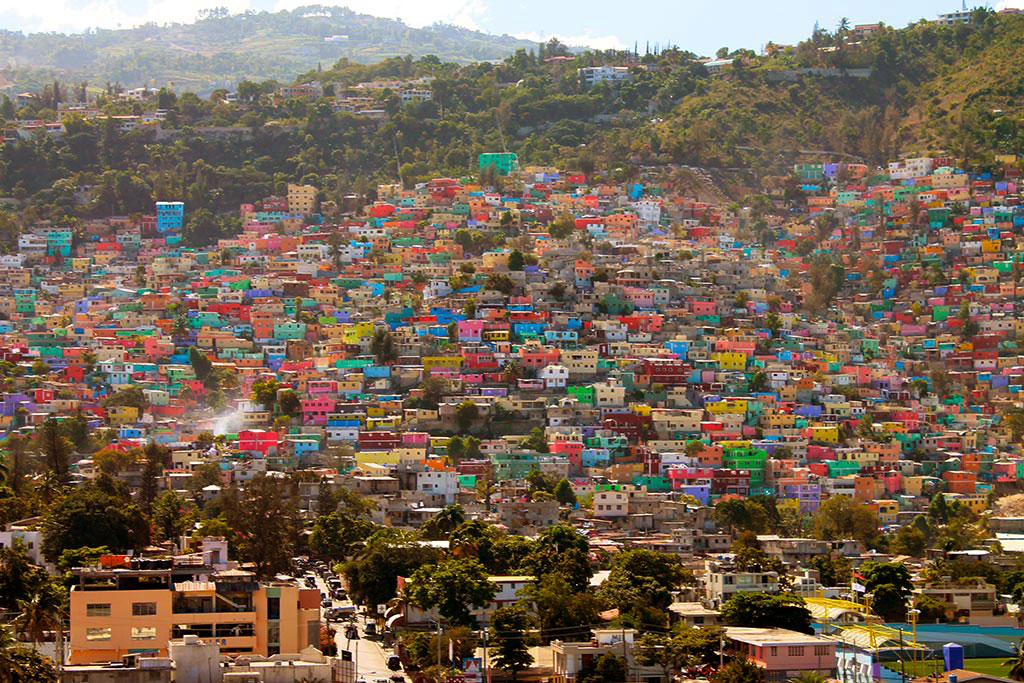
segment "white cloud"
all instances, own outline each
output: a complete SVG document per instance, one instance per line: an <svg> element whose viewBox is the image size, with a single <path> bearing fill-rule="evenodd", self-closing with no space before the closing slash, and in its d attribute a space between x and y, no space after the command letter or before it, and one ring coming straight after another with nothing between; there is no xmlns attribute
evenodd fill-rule
<svg viewBox="0 0 1024 683"><path fill-rule="evenodd" d="M556 38L564 44L571 46L585 46L600 49L626 49L627 45L618 37L613 35L596 35L588 33L569 35L553 33L528 32L515 34L516 38L538 42L545 42L552 38Z"/></svg>
<svg viewBox="0 0 1024 683"><path fill-rule="evenodd" d="M35 0L31 2L11 3L0 10L1 23L28 31L46 31L79 32L86 28L127 28L151 21L158 23L174 22L183 23L195 21L198 11L214 5L223 6L233 13L241 12L249 7L249 0L219 0L215 3L205 0Z"/></svg>
<svg viewBox="0 0 1024 683"><path fill-rule="evenodd" d="M356 12L381 17L399 19L411 27L418 28L440 22L461 26L467 28L481 30L481 21L487 12L486 4L478 0L344 0L341 4ZM278 0L275 10L292 10L296 8L313 4L314 0Z"/></svg>

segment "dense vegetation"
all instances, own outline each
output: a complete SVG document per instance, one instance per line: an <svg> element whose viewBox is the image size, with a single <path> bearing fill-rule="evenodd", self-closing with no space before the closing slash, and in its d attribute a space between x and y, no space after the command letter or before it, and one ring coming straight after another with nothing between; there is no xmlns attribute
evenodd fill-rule
<svg viewBox="0 0 1024 683"><path fill-rule="evenodd" d="M109 81L130 88L172 82L178 87L205 93L244 77L259 79L289 79L297 72L344 57L364 62L377 61L395 55L435 55L460 63L501 58L530 43L507 36L496 36L442 24L416 29L395 20L355 13L347 8L312 5L290 11L266 12L251 11L231 16L224 8L204 11L195 23L160 25L152 23L129 29L93 29L77 34L0 32L0 61L9 66L0 73L20 90L39 87L57 77L76 83L84 80L101 87Z"/></svg>
<svg viewBox="0 0 1024 683"><path fill-rule="evenodd" d="M711 74L693 54L674 49L638 57L626 52L590 52L574 55L555 40L532 51L521 49L500 63L455 64L436 57L394 57L369 66L342 59L329 69L304 73L296 81L321 80L329 97L356 94L351 86L364 80L433 78L434 100L402 105L396 93L386 90L375 96L390 118L384 122L334 110L327 99L310 102L276 98L277 82L239 81L239 103L226 103L221 90L206 98L163 90L151 105L168 111L163 129L120 133L113 121L69 118L64 138L31 137L5 147L0 158L0 192L23 201L21 218L75 222L78 218L147 211L154 200L183 199L207 241L234 229L215 215L236 209L240 202L282 190L286 182L303 181L321 188L322 200L338 202L350 192L372 195L377 182L420 182L439 174L458 176L473 170L478 153L509 148L526 164L553 164L590 173L598 168L620 180L635 175L643 164L683 163L740 174L737 188L783 193L794 160L859 159L878 165L899 154L948 151L976 170L991 164L994 154L1024 152L1019 93L1024 87L1023 17L998 15L979 9L973 26L944 27L924 22L851 41L845 25L764 56L723 48L718 54L734 58L727 71ZM17 111L9 99L0 104L0 118L46 118L70 89L56 82L45 87L40 105ZM586 90L577 76L578 67L601 64L630 65L632 79L617 86L600 84ZM140 113L144 105L122 102L111 93L100 97L100 107L111 114ZM834 68L834 77L793 74L793 69ZM17 222L0 219L0 236L9 241ZM873 69L868 79L841 75L856 69ZM678 171L678 183L688 182L686 171Z"/></svg>

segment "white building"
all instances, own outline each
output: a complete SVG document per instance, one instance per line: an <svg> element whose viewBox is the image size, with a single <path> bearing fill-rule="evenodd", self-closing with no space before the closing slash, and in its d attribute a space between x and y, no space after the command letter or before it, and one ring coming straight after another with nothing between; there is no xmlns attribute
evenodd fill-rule
<svg viewBox="0 0 1024 683"><path fill-rule="evenodd" d="M613 84L627 80L631 78L628 67L620 67L605 65L596 67L586 67L578 69L578 75L584 86L589 87L598 83L605 82Z"/></svg>
<svg viewBox="0 0 1024 683"><path fill-rule="evenodd" d="M538 378L543 379L545 383L545 387L549 389L554 388L566 388L569 373L567 368L563 365L557 364L550 364L541 369L537 374Z"/></svg>
<svg viewBox="0 0 1024 683"><path fill-rule="evenodd" d="M444 505L454 504L459 490L458 476L456 470L442 470L440 471L430 471L418 472L416 478L416 485L417 491L426 494L444 497Z"/></svg>

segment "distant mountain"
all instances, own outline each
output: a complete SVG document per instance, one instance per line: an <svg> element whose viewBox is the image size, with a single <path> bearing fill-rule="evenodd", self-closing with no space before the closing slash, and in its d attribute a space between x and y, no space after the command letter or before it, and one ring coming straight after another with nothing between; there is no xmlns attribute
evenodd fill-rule
<svg viewBox="0 0 1024 683"><path fill-rule="evenodd" d="M346 8L312 5L291 11L255 12L233 15L215 11L192 24L145 25L119 30L98 29L79 34L0 32L0 88L9 90L36 89L56 78L66 83L88 82L91 87L103 87L108 81L129 88L145 85L159 87L172 82L176 90L189 90L203 94L220 87L233 87L240 79L291 81L295 74L332 65L342 57L359 62L373 62L396 55L437 55L441 60L464 63L505 58L520 48L535 48L537 44L505 35L499 36L442 24L413 29L400 21L356 13Z"/></svg>

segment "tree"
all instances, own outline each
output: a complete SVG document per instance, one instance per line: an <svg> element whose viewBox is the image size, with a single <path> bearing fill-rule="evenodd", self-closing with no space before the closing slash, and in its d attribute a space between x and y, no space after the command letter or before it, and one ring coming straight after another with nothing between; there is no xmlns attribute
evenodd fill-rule
<svg viewBox="0 0 1024 683"><path fill-rule="evenodd" d="M507 260L507 266L510 271L519 271L523 270L525 262L524 255L518 249L514 249L510 254Z"/></svg>
<svg viewBox="0 0 1024 683"><path fill-rule="evenodd" d="M764 593L740 592L732 595L721 608L721 618L726 625L770 628L771 627L784 628L808 634L813 634L811 614L801 597L791 594L780 594L776 595Z"/></svg>
<svg viewBox="0 0 1024 683"><path fill-rule="evenodd" d="M782 328L783 324L782 320L778 314L774 312L770 312L765 319L765 326L769 331L772 338L776 338L780 329Z"/></svg>
<svg viewBox="0 0 1024 683"><path fill-rule="evenodd" d="M1014 647L1014 655L1003 663L1003 666L1011 667L1007 675L1013 680L1018 681L1024 681L1024 639Z"/></svg>
<svg viewBox="0 0 1024 683"><path fill-rule="evenodd" d="M710 679L710 683L762 683L766 680L764 670L744 656L739 656L715 672Z"/></svg>
<svg viewBox="0 0 1024 683"><path fill-rule="evenodd" d="M456 420L460 433L467 433L470 429L472 425L480 416L480 412L476 402L467 400L460 403L457 407L455 413Z"/></svg>
<svg viewBox="0 0 1024 683"><path fill-rule="evenodd" d="M374 356L378 365L383 365L391 363L397 360L399 356L399 352L392 333L389 329L378 328L375 332L371 341L370 350Z"/></svg>
<svg viewBox="0 0 1024 683"><path fill-rule="evenodd" d="M442 540L448 538L451 533L465 521L465 513L461 505L447 505L420 527L420 534L425 538L432 540Z"/></svg>
<svg viewBox="0 0 1024 683"><path fill-rule="evenodd" d="M901 526L890 541L890 550L896 554L908 555L914 557L922 557L927 546L927 539L924 533L919 529L913 526Z"/></svg>
<svg viewBox="0 0 1024 683"><path fill-rule="evenodd" d="M252 400L264 406L265 409L270 410L276 401L277 397L277 393L280 386L276 380L272 378L258 379L252 384L251 391L251 396Z"/></svg>
<svg viewBox="0 0 1024 683"><path fill-rule="evenodd" d="M878 533L878 523L876 515L869 508L847 496L833 496L824 501L812 518L811 525L812 535L816 538L824 540L839 540L851 538L868 544Z"/></svg>
<svg viewBox="0 0 1024 683"><path fill-rule="evenodd" d="M593 660L589 665L582 666L577 675L577 683L621 683L628 680L627 674L626 661L611 652L606 652Z"/></svg>
<svg viewBox="0 0 1024 683"><path fill-rule="evenodd" d="M808 567L818 571L822 585L830 587L844 586L849 587L852 569L850 560L840 555L822 554L811 558Z"/></svg>
<svg viewBox="0 0 1024 683"><path fill-rule="evenodd" d="M298 395L294 390L289 389L281 392L278 396L278 405L282 414L291 417L295 417L301 414L301 400Z"/></svg>
<svg viewBox="0 0 1024 683"><path fill-rule="evenodd" d="M474 620L470 609L488 605L496 593L497 586L488 579L488 572L477 559L450 559L417 569L409 579L406 592L412 602L425 609L437 608L439 614L453 625L473 626Z"/></svg>
<svg viewBox="0 0 1024 683"><path fill-rule="evenodd" d="M212 361L200 350L196 346L191 346L188 353L190 363L196 374L197 379L205 384L206 380L211 374L213 367Z"/></svg>
<svg viewBox="0 0 1024 683"><path fill-rule="evenodd" d="M524 597L531 602L539 623L541 641L546 643L555 638L571 642L576 642L589 639L591 625L599 623L600 601L588 591L574 592L574 588L561 573L554 571L540 577L537 582L529 585L523 592Z"/></svg>
<svg viewBox="0 0 1024 683"><path fill-rule="evenodd" d="M769 526L769 518L765 508L753 500L749 499L733 499L718 502L715 506L713 514L714 520L719 526L738 531L750 531L756 534L765 533Z"/></svg>
<svg viewBox="0 0 1024 683"><path fill-rule="evenodd" d="M32 594L49 581L46 571L33 564L25 546L19 542L10 547L0 548L0 609L11 611L17 610L19 601L30 599Z"/></svg>
<svg viewBox="0 0 1024 683"><path fill-rule="evenodd" d="M237 544L238 555L243 559L253 563L256 575L262 579L268 579L290 567L297 530L297 508L287 482L279 478L264 475L256 477L237 490L230 488L224 502L224 510L229 525L237 531L241 541Z"/></svg>
<svg viewBox="0 0 1024 683"><path fill-rule="evenodd" d="M518 605L507 605L496 610L492 617L491 642L495 651L492 660L496 667L511 674L512 681L516 681L519 672L530 667L534 660L528 649L526 640L530 619L525 609Z"/></svg>
<svg viewBox="0 0 1024 683"><path fill-rule="evenodd" d="M143 390L136 386L131 386L119 390L108 398L104 400L104 407L119 406L128 406L137 408L140 412L144 412L149 406L149 402Z"/></svg>
<svg viewBox="0 0 1024 683"><path fill-rule="evenodd" d="M13 633L7 626L1 626L0 631L0 683L51 683L57 679L57 675L52 664L45 657L31 649L22 646Z"/></svg>
<svg viewBox="0 0 1024 683"><path fill-rule="evenodd" d="M50 417L45 420L40 428L39 435L40 444L47 466L59 483L67 484L69 474L68 470L71 450L71 443L64 435L59 423L56 418Z"/></svg>
<svg viewBox="0 0 1024 683"><path fill-rule="evenodd" d="M421 545L416 537L408 533L388 530L379 530L367 539L355 559L345 563L342 567L352 600L365 602L372 607L385 603L395 596L398 576L408 577L421 567L437 561L440 552L435 548Z"/></svg>
<svg viewBox="0 0 1024 683"><path fill-rule="evenodd" d="M864 578L863 583L868 592L873 593L871 606L874 611L888 621L896 621L905 619L907 601L914 590L909 569L903 563L889 563L867 562L858 569Z"/></svg>
<svg viewBox="0 0 1024 683"><path fill-rule="evenodd" d="M173 540L186 533L191 524L193 517L190 504L181 495L174 491L166 491L155 501L152 512L154 529L158 540Z"/></svg>
<svg viewBox="0 0 1024 683"><path fill-rule="evenodd" d="M32 642L37 644L45 641L47 632L56 632L60 643L66 609L64 597L64 593L53 582L47 582L37 587L27 599L18 600L18 608L19 614L16 621L19 631L27 635Z"/></svg>
<svg viewBox="0 0 1024 683"><path fill-rule="evenodd" d="M323 514L319 516L314 524L309 540L310 550L317 555L335 561L345 559L357 544L363 541L372 534L375 528L371 522L350 515L342 511L335 511L328 514Z"/></svg>
<svg viewBox="0 0 1024 683"><path fill-rule="evenodd" d="M150 510L157 496L159 485L159 478L163 475L165 466L169 464L170 458L170 453L168 449L151 441L143 448L143 455L144 459L140 482L139 498L144 510Z"/></svg>
<svg viewBox="0 0 1024 683"><path fill-rule="evenodd" d="M556 485L553 492L556 501L564 505L576 505L577 498L568 479L562 478Z"/></svg>
<svg viewBox="0 0 1024 683"><path fill-rule="evenodd" d="M502 273L491 273L488 277L484 284L485 289L498 291L507 296L513 292L516 288L515 282L508 276Z"/></svg>
<svg viewBox="0 0 1024 683"><path fill-rule="evenodd" d="M672 601L672 591L679 588L681 584L694 582L692 572L684 567L678 556L642 549L624 551L615 558L607 579L601 587L599 597L610 607L619 609L621 615L629 615L630 619L638 623L663 623L667 616L665 612Z"/></svg>
<svg viewBox="0 0 1024 683"><path fill-rule="evenodd" d="M51 562L55 562L64 550L88 546L108 546L112 552L119 553L134 549L139 549L149 543L149 525L141 509L130 501L103 490L99 483L93 482L68 493L51 506L42 523L44 556Z"/></svg>

